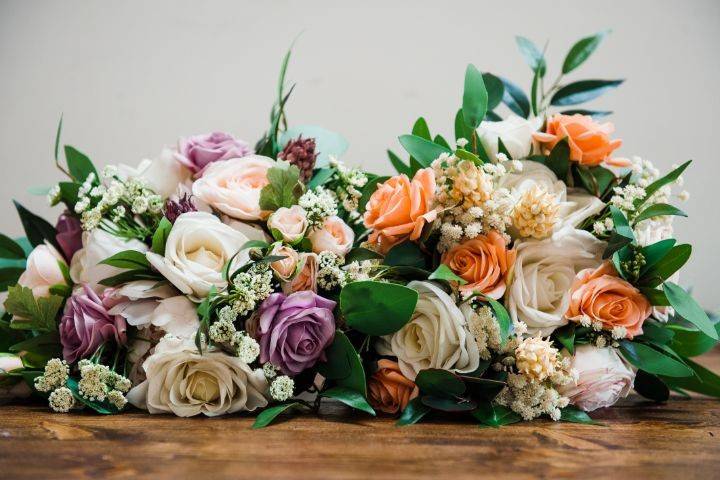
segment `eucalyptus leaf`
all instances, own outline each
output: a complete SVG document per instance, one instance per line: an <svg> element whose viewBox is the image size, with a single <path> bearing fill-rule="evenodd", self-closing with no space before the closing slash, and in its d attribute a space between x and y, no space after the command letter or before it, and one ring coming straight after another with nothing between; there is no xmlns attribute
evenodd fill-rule
<svg viewBox="0 0 720 480"><path fill-rule="evenodd" d="M421 398L416 397L407 404L396 424L399 426L405 426L414 424L420 421L431 409L422 403Z"/></svg>
<svg viewBox="0 0 720 480"><path fill-rule="evenodd" d="M410 319L415 309L418 298L418 294L415 290L398 284L370 281L351 282L344 286L340 294L340 308L348 326L365 334L379 336L394 333L403 327Z"/></svg>
<svg viewBox="0 0 720 480"><path fill-rule="evenodd" d="M519 87L507 79L501 78L505 88L503 98L503 103L515 114L524 118L528 118L530 113L530 103L527 97L520 87Z"/></svg>
<svg viewBox="0 0 720 480"><path fill-rule="evenodd" d="M658 203L659 204L654 204L647 207L634 218L634 223L636 224L644 220L661 216L678 216L687 217L687 214L678 208L668 204Z"/></svg>
<svg viewBox="0 0 720 480"><path fill-rule="evenodd" d="M533 72L539 72L539 77L544 77L546 70L546 63L543 55L531 40L521 36L515 36L516 42L519 49L526 62Z"/></svg>
<svg viewBox="0 0 720 480"><path fill-rule="evenodd" d="M467 281L455 274L448 266L444 264L440 264L437 269L430 274L428 278L430 280L441 280L449 282L455 282L461 285L465 285Z"/></svg>
<svg viewBox="0 0 720 480"><path fill-rule="evenodd" d="M551 100L551 105L558 106L564 106L580 104L594 99L600 96L604 93L622 84L624 80L581 80L564 86L557 91L553 96Z"/></svg>
<svg viewBox="0 0 720 480"><path fill-rule="evenodd" d="M462 395L466 389L464 382L456 375L446 370L432 368L419 371L415 379L415 383L423 393L439 397L452 397Z"/></svg>
<svg viewBox="0 0 720 480"><path fill-rule="evenodd" d="M663 289L670 303L677 314L695 326L701 331L714 340L718 340L718 332L706 313L698 304L683 288L676 284L671 282L665 282Z"/></svg>
<svg viewBox="0 0 720 480"><path fill-rule="evenodd" d="M693 371L688 366L672 357L665 354L647 345L641 343L622 340L620 343L620 349L624 357L631 363L637 367L650 373L672 377L682 377L692 375Z"/></svg>
<svg viewBox="0 0 720 480"><path fill-rule="evenodd" d="M327 379L335 383L335 385L345 387L357 391L366 397L366 379L360 356L346 335L341 331L337 329L333 342L325 351L326 361L318 364L318 372Z"/></svg>
<svg viewBox="0 0 720 480"><path fill-rule="evenodd" d="M335 399L355 409L360 410L375 416L376 414L373 408L369 404L363 395L355 390L343 387L334 387L322 392L321 396Z"/></svg>
<svg viewBox="0 0 720 480"><path fill-rule="evenodd" d="M91 160L84 154L68 144L64 148L65 155L69 171L72 176L78 183L83 183L91 173L95 176L95 180L93 183L97 184L99 181L97 171Z"/></svg>
<svg viewBox="0 0 720 480"><path fill-rule="evenodd" d="M451 153L451 150L424 138L413 135L403 135L399 137L400 143L407 152L422 165L423 168L429 167L434 160L444 153Z"/></svg>
<svg viewBox="0 0 720 480"><path fill-rule="evenodd" d="M664 402L668 400L670 391L667 385L657 376L642 370L638 370L634 382L633 387L636 392L644 397L657 402Z"/></svg>
<svg viewBox="0 0 720 480"><path fill-rule="evenodd" d="M13 259L25 259L26 255L24 250L22 246L12 239L4 234L0 234L0 258Z"/></svg>
<svg viewBox="0 0 720 480"><path fill-rule="evenodd" d="M267 408L260 412L257 416L252 428L255 429L263 428L269 425L278 418L277 417L286 412L290 412L291 410L304 407L304 405L298 402L291 402L289 403L282 404Z"/></svg>
<svg viewBox="0 0 720 480"><path fill-rule="evenodd" d="M476 129L483 120L488 109L488 95L482 75L474 65L469 64L466 69L464 85L463 99L462 108L464 121L469 128Z"/></svg>
<svg viewBox="0 0 720 480"><path fill-rule="evenodd" d="M412 175L411 171L410 166L401 160L395 153L388 149L387 152L390 162L396 170L398 174L404 174L410 176Z"/></svg>
<svg viewBox="0 0 720 480"><path fill-rule="evenodd" d="M580 40L573 45L567 55L563 63L562 69L562 73L565 74L569 73L578 67L587 60L590 55L594 52L606 35L611 31L606 30L591 36L587 37Z"/></svg>
<svg viewBox="0 0 720 480"><path fill-rule="evenodd" d="M561 410L561 415L560 420L565 422L585 424L590 424L592 425L596 423L587 413L573 406L567 406Z"/></svg>

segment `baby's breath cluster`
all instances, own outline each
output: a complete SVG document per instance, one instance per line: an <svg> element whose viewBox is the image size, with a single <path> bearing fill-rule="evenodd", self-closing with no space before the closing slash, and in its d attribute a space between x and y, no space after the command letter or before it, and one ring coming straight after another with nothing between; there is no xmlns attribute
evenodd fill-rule
<svg viewBox="0 0 720 480"><path fill-rule="evenodd" d="M106 400L118 409L122 409L126 405L127 401L124 395L128 392L132 385L129 379L113 371L108 367L104 365L94 363L88 360L81 360L78 365L81 377L78 383L78 389L80 396L91 401L104 401Z"/></svg>
<svg viewBox="0 0 720 480"><path fill-rule="evenodd" d="M270 396L277 401L283 401L287 400L293 396L294 388L294 380L288 376L284 375L276 377L271 383L269 389Z"/></svg>
<svg viewBox="0 0 720 480"><path fill-rule="evenodd" d="M367 183L368 179L365 173L358 169L349 168L336 158L331 156L330 159L330 165L336 169L336 181L333 189L344 210L350 213L357 212L360 198L362 197L362 189Z"/></svg>
<svg viewBox="0 0 720 480"><path fill-rule="evenodd" d="M307 213L308 223L310 227L318 227L322 226L326 218L332 216L337 215L338 211L336 197L333 192L322 187L317 187L307 191L299 198L298 203Z"/></svg>
<svg viewBox="0 0 720 480"><path fill-rule="evenodd" d="M272 272L267 263L254 263L247 271L239 273L234 276L231 287L228 293L228 301L235 316L243 316L255 310L257 306L273 292L273 285L272 287L273 276Z"/></svg>
<svg viewBox="0 0 720 480"><path fill-rule="evenodd" d="M475 339L479 350L480 358L484 360L489 360L494 352L499 351L501 346L500 328L491 308L475 301L471 301L467 308L463 308L468 327L468 329Z"/></svg>
<svg viewBox="0 0 720 480"><path fill-rule="evenodd" d="M44 374L35 378L34 383L36 390L43 392L49 392L64 385L69 377L69 366L65 361L57 358L53 358L47 362L44 370Z"/></svg>
<svg viewBox="0 0 720 480"><path fill-rule="evenodd" d="M439 221L440 240L438 247L440 251L445 251L466 239L474 238L491 230L504 233L508 225L512 223L513 199L508 189L496 186L498 179L507 173L508 169L503 163L478 165L470 160L461 159L454 155L443 154L431 164L436 176L436 200L440 209ZM512 170L517 162L505 162Z"/></svg>
<svg viewBox="0 0 720 480"><path fill-rule="evenodd" d="M364 260L362 261L353 261L343 267L346 274L346 282L352 282L357 281L370 280L372 271L378 266L379 260Z"/></svg>
<svg viewBox="0 0 720 480"><path fill-rule="evenodd" d="M344 286L347 281L346 273L341 267L344 260L334 253L329 251L323 251L318 256L317 284L322 289L328 291Z"/></svg>

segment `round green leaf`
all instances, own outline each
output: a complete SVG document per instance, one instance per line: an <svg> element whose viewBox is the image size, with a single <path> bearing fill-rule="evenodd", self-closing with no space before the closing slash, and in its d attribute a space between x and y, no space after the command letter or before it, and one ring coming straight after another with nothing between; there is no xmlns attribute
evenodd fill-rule
<svg viewBox="0 0 720 480"><path fill-rule="evenodd" d="M414 290L404 286L390 283L367 281L348 283L342 290L340 296L340 308L348 326L366 334L380 336L396 332L409 321L414 311L418 298L418 293Z"/></svg>

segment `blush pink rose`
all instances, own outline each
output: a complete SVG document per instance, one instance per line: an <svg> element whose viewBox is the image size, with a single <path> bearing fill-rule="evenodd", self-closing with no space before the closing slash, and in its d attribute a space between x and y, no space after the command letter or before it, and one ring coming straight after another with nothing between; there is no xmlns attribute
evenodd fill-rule
<svg viewBox="0 0 720 480"><path fill-rule="evenodd" d="M284 258L271 263L270 266L280 281L288 281L295 275L299 261L299 254L291 247L277 243L270 252L270 255L277 256L284 256Z"/></svg>
<svg viewBox="0 0 720 480"><path fill-rule="evenodd" d="M618 277L614 267L608 261L596 269L584 269L578 273L571 288L570 304L565 316L570 320L577 322L601 323L604 330L612 330L618 326L626 329L626 338L631 339L636 335L642 334L642 325L652 312L652 307L647 299L633 285Z"/></svg>
<svg viewBox="0 0 720 480"><path fill-rule="evenodd" d="M275 211L268 219L267 224L270 229L277 230L280 234L285 242L293 243L303 238L308 225L306 213L304 209L298 205L294 205L290 208L282 207Z"/></svg>
<svg viewBox="0 0 720 480"><path fill-rule="evenodd" d="M325 219L323 226L312 231L308 237L312 245L313 252L318 253L325 251L330 251L341 257L346 255L352 247L355 236L353 231L343 220L336 216L332 216Z"/></svg>
<svg viewBox="0 0 720 480"><path fill-rule="evenodd" d="M23 272L18 280L18 284L31 289L36 298L50 296L49 288L54 285L67 283L65 279L60 265L67 266L62 256L54 247L49 244L37 245L27 258L26 270Z"/></svg>

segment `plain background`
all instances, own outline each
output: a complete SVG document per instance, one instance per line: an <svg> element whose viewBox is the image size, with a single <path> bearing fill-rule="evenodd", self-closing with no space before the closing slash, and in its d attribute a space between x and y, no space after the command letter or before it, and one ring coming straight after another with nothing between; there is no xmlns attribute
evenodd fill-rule
<svg viewBox="0 0 720 480"><path fill-rule="evenodd" d="M514 35L525 35L541 45L548 39L549 77L554 78L568 48L579 38L611 27L613 31L592 58L569 78L626 78L626 84L588 105L593 108L612 111L618 137L623 139L622 156L640 155L664 169L691 158L696 160L684 178L692 198L682 206L691 217L676 221L677 238L693 244L695 254L682 274L682 283L692 286L706 308L719 307L717 296L719 196L718 113L720 80L720 1L670 1L366 1L361 2L321 1L62 1L0 0L0 152L2 165L0 223L3 233L19 236L21 228L10 202L14 197L48 218L55 218L42 197L31 197L27 187L51 185L60 178L51 161L55 130L61 111L65 119L63 140L87 153L97 164L120 163L134 164L176 141L176 137L222 129L254 143L266 128L281 58L295 37L303 31L295 47L288 76L297 86L287 110L291 124L317 124L341 133L351 142L344 161L378 173L390 173L384 149L401 150L395 137L408 132L416 117L425 115L433 132L451 136L453 116L461 101L464 68L470 61L483 70L503 74L527 89L532 75L515 48Z"/></svg>

